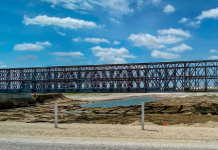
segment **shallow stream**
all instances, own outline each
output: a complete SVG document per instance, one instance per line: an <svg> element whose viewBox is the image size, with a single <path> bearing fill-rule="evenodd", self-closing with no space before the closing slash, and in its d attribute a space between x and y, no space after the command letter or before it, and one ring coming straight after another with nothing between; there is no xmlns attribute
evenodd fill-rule
<svg viewBox="0 0 218 150"><path fill-rule="evenodd" d="M118 100L106 101L102 102L92 103L81 105L81 107L89 107L93 108L102 107L114 107L123 106L138 105L142 103L143 102L153 102L159 100L161 100L161 98L145 97L134 97L130 98L127 98L122 100Z"/></svg>

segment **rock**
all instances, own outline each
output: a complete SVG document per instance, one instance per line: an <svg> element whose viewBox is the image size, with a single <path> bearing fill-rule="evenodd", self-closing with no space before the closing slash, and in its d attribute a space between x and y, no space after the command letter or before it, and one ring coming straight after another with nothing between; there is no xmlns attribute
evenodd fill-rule
<svg viewBox="0 0 218 150"><path fill-rule="evenodd" d="M23 120L22 121L22 122L27 123L34 123L38 122L37 118L27 118Z"/></svg>
<svg viewBox="0 0 218 150"><path fill-rule="evenodd" d="M214 116L210 113L208 113L207 116Z"/></svg>
<svg viewBox="0 0 218 150"><path fill-rule="evenodd" d="M6 117L0 117L0 121L7 121L9 119Z"/></svg>

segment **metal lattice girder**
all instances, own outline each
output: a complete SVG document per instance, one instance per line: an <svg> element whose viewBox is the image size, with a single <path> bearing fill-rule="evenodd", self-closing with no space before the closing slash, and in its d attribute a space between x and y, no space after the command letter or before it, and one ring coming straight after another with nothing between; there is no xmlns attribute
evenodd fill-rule
<svg viewBox="0 0 218 150"><path fill-rule="evenodd" d="M186 91L218 91L218 70L217 66L218 60L208 60L206 61L193 61L171 62L145 63L131 64L119 64L103 65L81 66L59 66L55 67L21 68L0 69L0 93L57 93L80 92L162 92L175 91L179 92Z"/></svg>

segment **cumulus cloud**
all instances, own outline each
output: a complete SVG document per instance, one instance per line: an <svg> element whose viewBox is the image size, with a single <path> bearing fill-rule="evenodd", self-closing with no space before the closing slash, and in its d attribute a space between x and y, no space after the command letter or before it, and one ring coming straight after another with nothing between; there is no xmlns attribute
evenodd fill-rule
<svg viewBox="0 0 218 150"><path fill-rule="evenodd" d="M141 34L132 34L127 38L130 40L133 42L134 42L134 46L140 47L138 46L144 46L150 48L163 48L166 46L162 43L158 41L160 40L156 37L149 34L143 34L139 33Z"/></svg>
<svg viewBox="0 0 218 150"><path fill-rule="evenodd" d="M213 59L218 59L218 56L211 56L207 59L215 60Z"/></svg>
<svg viewBox="0 0 218 150"><path fill-rule="evenodd" d="M169 51L178 52L183 52L188 50L192 50L193 48L185 44L181 44L181 45L173 47L174 48L170 48L166 49Z"/></svg>
<svg viewBox="0 0 218 150"><path fill-rule="evenodd" d="M214 49L212 49L211 48L210 53L218 53L218 50Z"/></svg>
<svg viewBox="0 0 218 150"><path fill-rule="evenodd" d="M195 28L200 27L201 21L197 20L199 21L192 21L186 24L188 26L193 27L197 27Z"/></svg>
<svg viewBox="0 0 218 150"><path fill-rule="evenodd" d="M120 21L117 20L113 18L110 18L110 20L111 22L116 24L120 24Z"/></svg>
<svg viewBox="0 0 218 150"><path fill-rule="evenodd" d="M5 63L0 61L0 68L6 68L8 66L5 64L3 64Z"/></svg>
<svg viewBox="0 0 218 150"><path fill-rule="evenodd" d="M45 46L51 46L52 44L48 41L44 42L36 42L35 44L31 43L18 44L14 46L14 50L19 51L38 51L43 50Z"/></svg>
<svg viewBox="0 0 218 150"><path fill-rule="evenodd" d="M133 55L129 54L129 50L128 50L125 48L124 47L116 49L112 48L103 48L99 46L98 46L91 48L91 49L93 53L95 55L93 56L100 57L99 62L103 62L110 63L119 64L126 63L128 62L124 59L126 58L137 58Z"/></svg>
<svg viewBox="0 0 218 150"><path fill-rule="evenodd" d="M16 61L21 61L30 60L34 60L38 59L38 56L34 55L29 55L25 56L22 56L17 58Z"/></svg>
<svg viewBox="0 0 218 150"><path fill-rule="evenodd" d="M175 10L175 8L171 5L168 4L164 9L164 11L163 12L167 14L170 14L174 12Z"/></svg>
<svg viewBox="0 0 218 150"><path fill-rule="evenodd" d="M24 24L27 25L33 25L50 26L55 26L65 28L75 29L86 28L100 28L100 26L97 26L94 22L90 21L86 21L72 18L68 17L67 18L49 17L45 15L40 15L33 18L30 18L26 16L24 16L23 21Z"/></svg>
<svg viewBox="0 0 218 150"><path fill-rule="evenodd" d="M145 3L148 4L152 4L156 6L160 4L162 1L163 0L137 0L137 4L136 2L137 6L137 8L141 11L143 6Z"/></svg>
<svg viewBox="0 0 218 150"><path fill-rule="evenodd" d="M114 41L113 45L114 43L114 45L118 45L122 42Z"/></svg>
<svg viewBox="0 0 218 150"><path fill-rule="evenodd" d="M58 32L57 33L62 36L66 36L66 33Z"/></svg>
<svg viewBox="0 0 218 150"><path fill-rule="evenodd" d="M177 35L187 37L191 37L191 35L189 31L185 31L181 29L177 29L171 28L170 29L158 30L157 32L162 35Z"/></svg>
<svg viewBox="0 0 218 150"><path fill-rule="evenodd" d="M184 16L181 20L180 19L178 23L184 23L188 21L189 21L189 19L185 17Z"/></svg>
<svg viewBox="0 0 218 150"><path fill-rule="evenodd" d="M69 56L73 58L80 58L84 56L84 54L80 52L54 52L53 54L60 57Z"/></svg>
<svg viewBox="0 0 218 150"><path fill-rule="evenodd" d="M75 42L80 42L82 40L79 36L78 38L73 38L72 40Z"/></svg>
<svg viewBox="0 0 218 150"><path fill-rule="evenodd" d="M134 12L133 9L130 8L130 5L135 1L129 0L40 0L49 3L50 3L55 6L57 6L75 11L76 12L81 12L79 11L85 12L93 10L96 10L95 7L99 7L105 10L111 16L117 17L121 17L124 15L126 15Z"/></svg>
<svg viewBox="0 0 218 150"><path fill-rule="evenodd" d="M63 62L70 63L72 61L70 59L62 58L56 58L57 61L62 61Z"/></svg>
<svg viewBox="0 0 218 150"><path fill-rule="evenodd" d="M86 38L82 41L93 43L109 43L111 42L106 39L102 38L103 39L99 38Z"/></svg>
<svg viewBox="0 0 218 150"><path fill-rule="evenodd" d="M163 1L161 0L147 0L148 3L152 3L154 5L158 5Z"/></svg>
<svg viewBox="0 0 218 150"><path fill-rule="evenodd" d="M183 17L185 18L183 18L177 23L183 23L187 26L192 27L197 27L195 28L200 27L201 21L200 20L194 21L188 20L190 19Z"/></svg>
<svg viewBox="0 0 218 150"><path fill-rule="evenodd" d="M46 46L51 46L52 44L48 41L44 42L36 42L37 45Z"/></svg>
<svg viewBox="0 0 218 150"><path fill-rule="evenodd" d="M138 0L137 3L137 7L141 12L141 9L145 1L143 0Z"/></svg>
<svg viewBox="0 0 218 150"><path fill-rule="evenodd" d="M110 41L106 39L102 38L103 39L99 38L89 38L81 39L79 36L78 38L74 38L73 41L76 42L82 42L82 41L86 42L99 44L100 43L110 43Z"/></svg>
<svg viewBox="0 0 218 150"><path fill-rule="evenodd" d="M18 44L14 46L14 50L21 51L28 51L26 50L33 51L39 51L44 49L44 47L40 45L29 43L25 43L23 44Z"/></svg>
<svg viewBox="0 0 218 150"><path fill-rule="evenodd" d="M155 49L165 48L165 45L168 44L174 44L184 40L185 39L191 37L191 35L188 31L184 31L181 29L175 29L171 28L169 29L159 30L157 31L159 35L160 36L156 36L158 37L148 34L141 34L143 33L136 34L132 34L127 38L130 40L135 43L134 44L134 45L139 47L140 46L144 46L149 48L152 49L152 48Z"/></svg>
<svg viewBox="0 0 218 150"><path fill-rule="evenodd" d="M202 11L201 15L198 16L197 19L202 20L206 18L209 18L218 19L218 8L214 8L216 9L210 9L206 11Z"/></svg>
<svg viewBox="0 0 218 150"><path fill-rule="evenodd" d="M166 52L155 50L153 52L152 50L151 56L154 58L171 59L176 59L180 58L180 55L171 53L170 52Z"/></svg>

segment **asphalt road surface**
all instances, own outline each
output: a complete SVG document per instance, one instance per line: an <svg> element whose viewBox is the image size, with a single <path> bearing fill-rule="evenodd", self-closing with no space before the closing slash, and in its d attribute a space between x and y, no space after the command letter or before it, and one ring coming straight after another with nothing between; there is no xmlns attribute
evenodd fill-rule
<svg viewBox="0 0 218 150"><path fill-rule="evenodd" d="M120 144L108 143L107 144L101 143L65 143L45 142L34 142L10 141L0 141L0 150L216 150L218 149L217 145L208 145L208 144L204 146L200 145L192 145L182 144L178 145L173 143L169 144L158 145L150 143L148 144L139 145L135 143L136 144L124 143Z"/></svg>

